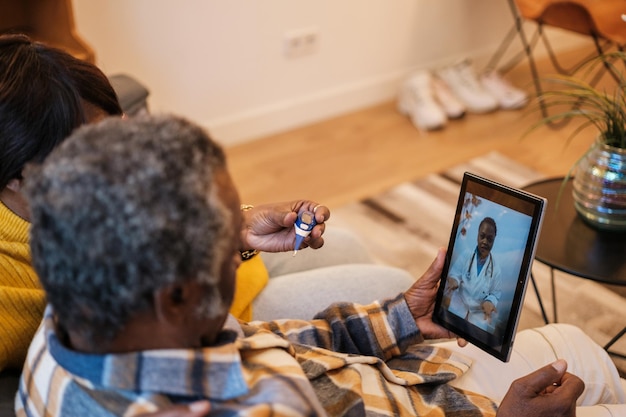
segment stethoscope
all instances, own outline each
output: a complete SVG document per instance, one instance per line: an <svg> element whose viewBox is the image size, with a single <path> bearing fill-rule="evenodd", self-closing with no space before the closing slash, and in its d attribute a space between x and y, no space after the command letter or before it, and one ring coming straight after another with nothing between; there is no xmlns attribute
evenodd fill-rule
<svg viewBox="0 0 626 417"><path fill-rule="evenodd" d="M489 278L493 278L493 259L491 253L489 253L489 260L487 266L486 274L489 274ZM476 256L476 249L473 253L473 254L466 272L466 277L467 281L470 281L471 277L471 269L473 265L474 260Z"/></svg>

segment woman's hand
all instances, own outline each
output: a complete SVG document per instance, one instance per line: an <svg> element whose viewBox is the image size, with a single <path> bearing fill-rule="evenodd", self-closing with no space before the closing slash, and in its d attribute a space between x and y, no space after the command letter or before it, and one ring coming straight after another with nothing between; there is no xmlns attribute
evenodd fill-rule
<svg viewBox="0 0 626 417"><path fill-rule="evenodd" d="M301 248L308 247L317 249L323 246L324 240L322 236L325 230L325 221L329 219L331 213L327 207L310 200L298 200L289 202L260 205L243 212L244 223L241 232L242 250L256 249L267 252L279 252L290 251L294 250L295 236L294 224L299 213L306 211L314 213L317 224L312 230L309 236L305 238Z"/></svg>

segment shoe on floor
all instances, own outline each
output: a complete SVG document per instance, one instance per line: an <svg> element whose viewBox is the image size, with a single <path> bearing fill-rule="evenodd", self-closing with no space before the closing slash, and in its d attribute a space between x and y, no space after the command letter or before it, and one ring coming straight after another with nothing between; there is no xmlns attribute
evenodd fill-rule
<svg viewBox="0 0 626 417"><path fill-rule="evenodd" d="M479 78L482 85L499 103L500 107L504 109L518 109L524 107L528 102L528 95L523 91L515 87L506 80L495 70L491 70L481 74Z"/></svg>
<svg viewBox="0 0 626 417"><path fill-rule="evenodd" d="M455 96L446 83L441 80L437 77L433 77L432 83L435 98L445 112L448 119L457 119L461 118L465 115L466 111L465 105Z"/></svg>
<svg viewBox="0 0 626 417"><path fill-rule="evenodd" d="M469 60L465 60L456 64L439 69L436 74L440 79L444 81L455 95L466 107L469 112L476 113L486 113L496 110L499 106L498 101L488 92L484 88L480 83L475 73Z"/></svg>
<svg viewBox="0 0 626 417"><path fill-rule="evenodd" d="M418 71L412 75L403 85L400 92L398 103L398 109L401 113L409 116L412 122L418 129L425 130L435 130L443 128L447 122L447 118L445 113L435 99L433 90L432 79L432 75L427 71Z"/></svg>

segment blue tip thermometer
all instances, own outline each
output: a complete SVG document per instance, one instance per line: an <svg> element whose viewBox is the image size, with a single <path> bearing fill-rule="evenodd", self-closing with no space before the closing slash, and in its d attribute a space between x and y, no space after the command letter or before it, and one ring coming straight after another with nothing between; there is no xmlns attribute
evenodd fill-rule
<svg viewBox="0 0 626 417"><path fill-rule="evenodd" d="M317 223L316 222L314 212L305 211L299 214L294 225L296 234L296 237L293 256L295 256L299 249L305 237L309 235L311 231Z"/></svg>

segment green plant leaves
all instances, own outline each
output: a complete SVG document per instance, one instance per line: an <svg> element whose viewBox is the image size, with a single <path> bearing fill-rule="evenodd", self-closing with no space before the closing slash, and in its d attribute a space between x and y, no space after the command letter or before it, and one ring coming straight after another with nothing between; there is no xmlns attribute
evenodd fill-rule
<svg viewBox="0 0 626 417"><path fill-rule="evenodd" d="M608 145L626 149L626 80L623 73L626 62L626 53L619 51L613 51L594 57L582 64L573 75L555 75L542 79L543 83L549 88L539 94L536 98L536 102L531 110L544 109L547 115L537 122L532 124L522 137L526 136L541 126L550 125L560 122L580 119L581 123L568 138L567 144L583 130L592 125L598 130L601 140ZM589 83L586 79L593 79L598 71L604 69L599 66L603 66L616 82L613 91L600 90ZM621 64L619 69L616 63Z"/></svg>

